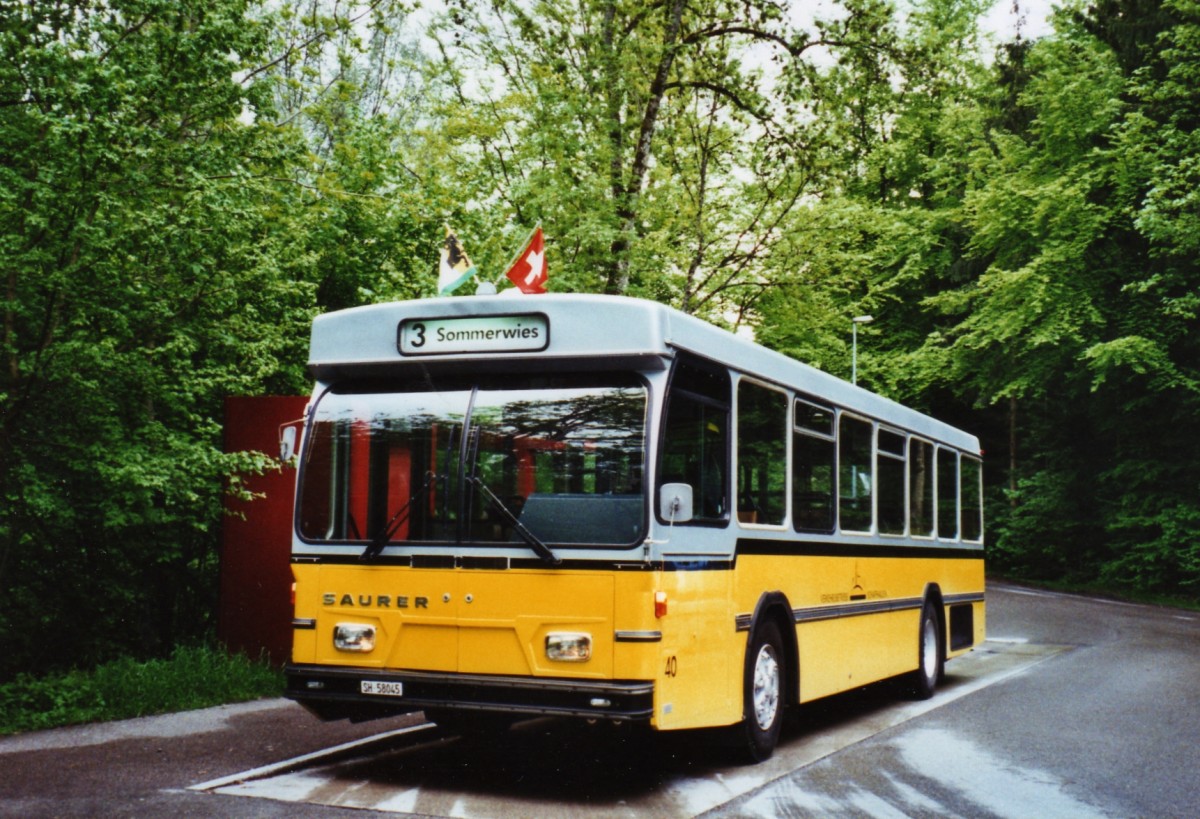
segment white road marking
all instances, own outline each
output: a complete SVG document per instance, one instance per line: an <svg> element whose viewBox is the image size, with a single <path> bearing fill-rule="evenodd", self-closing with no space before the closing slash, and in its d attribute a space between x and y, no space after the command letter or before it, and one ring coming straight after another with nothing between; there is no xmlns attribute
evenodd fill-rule
<svg viewBox="0 0 1200 819"><path fill-rule="evenodd" d="M309 766L348 752L355 749L385 742L395 737L434 729L432 722L370 736L278 762L189 786L188 790L202 791L213 790L238 783L271 776L279 773Z"/></svg>
<svg viewBox="0 0 1200 819"><path fill-rule="evenodd" d="M1004 586L1000 586L993 584L989 584L988 588L994 590L1010 594L1019 595L1040 597L1055 596L1056 593L1036 591L1014 587Z"/></svg>
<svg viewBox="0 0 1200 819"><path fill-rule="evenodd" d="M1001 592L1007 594L1076 600L1085 602L1112 606L1156 610L1161 610L1159 606L1149 603L1141 603L1118 600L1073 593L1044 590L1036 590L1008 585L1003 583L989 582L987 586L987 590ZM1198 619L1177 615L1173 615L1182 619Z"/></svg>

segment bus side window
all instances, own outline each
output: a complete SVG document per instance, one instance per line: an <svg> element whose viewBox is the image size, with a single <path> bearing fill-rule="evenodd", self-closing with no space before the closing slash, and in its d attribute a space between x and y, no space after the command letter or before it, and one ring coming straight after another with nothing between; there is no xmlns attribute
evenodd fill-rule
<svg viewBox="0 0 1200 819"><path fill-rule="evenodd" d="M692 363L680 358L673 373L663 428L662 459L658 483L687 483L693 488L694 508L693 522L702 523L722 522L728 519L728 472L730 381L726 370Z"/></svg>
<svg viewBox="0 0 1200 819"><path fill-rule="evenodd" d="M342 533L335 523L338 517L337 503L344 495L337 471L339 457L342 448L340 431L334 423L327 421L314 423L309 432L309 440L303 467L306 472L299 501L299 530L303 537L314 539L341 537Z"/></svg>
<svg viewBox="0 0 1200 819"><path fill-rule="evenodd" d="M940 539L954 540L958 535L958 457L955 451L938 446L937 453L937 534Z"/></svg>
<svg viewBox="0 0 1200 819"><path fill-rule="evenodd" d="M839 418L839 508L840 528L844 531L871 532L873 520L872 498L873 488L873 425L869 421L842 414Z"/></svg>
<svg viewBox="0 0 1200 819"><path fill-rule="evenodd" d="M784 393L743 380L738 384L737 469L738 519L745 523L776 525L783 524L786 512L787 458L786 446L788 399Z"/></svg>
<svg viewBox="0 0 1200 819"><path fill-rule="evenodd" d="M836 450L832 409L797 399L795 403L792 473L794 527L798 532L831 533L834 528L834 477L836 466Z"/></svg>
<svg viewBox="0 0 1200 819"><path fill-rule="evenodd" d="M905 484L906 478L907 439L903 434L880 428L878 432L877 444L878 496L878 520L880 534L903 535L906 530Z"/></svg>
<svg viewBox="0 0 1200 819"><path fill-rule="evenodd" d="M982 465L980 460L964 455L961 459L961 501L962 535L964 540L974 542L982 541Z"/></svg>
<svg viewBox="0 0 1200 819"><path fill-rule="evenodd" d="M918 537L930 537L934 536L933 497L933 445L926 441L914 438L910 440L909 485L910 535Z"/></svg>

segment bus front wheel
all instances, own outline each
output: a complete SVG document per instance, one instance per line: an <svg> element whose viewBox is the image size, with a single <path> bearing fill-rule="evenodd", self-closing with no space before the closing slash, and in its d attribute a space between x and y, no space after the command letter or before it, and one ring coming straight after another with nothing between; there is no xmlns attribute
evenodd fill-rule
<svg viewBox="0 0 1200 819"><path fill-rule="evenodd" d="M777 624L768 620L759 624L753 633L748 648L744 673L743 698L744 720L735 728L739 755L753 763L764 761L772 755L781 731L784 706L784 671L782 639Z"/></svg>

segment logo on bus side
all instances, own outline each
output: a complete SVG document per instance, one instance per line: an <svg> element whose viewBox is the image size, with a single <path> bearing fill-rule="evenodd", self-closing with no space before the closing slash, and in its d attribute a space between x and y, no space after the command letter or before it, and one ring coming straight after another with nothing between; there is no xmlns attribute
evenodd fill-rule
<svg viewBox="0 0 1200 819"><path fill-rule="evenodd" d="M400 609L413 608L427 609L429 598L424 596L393 595L354 595L347 593L339 595L335 593L324 593L322 599L322 604L326 606L394 608Z"/></svg>

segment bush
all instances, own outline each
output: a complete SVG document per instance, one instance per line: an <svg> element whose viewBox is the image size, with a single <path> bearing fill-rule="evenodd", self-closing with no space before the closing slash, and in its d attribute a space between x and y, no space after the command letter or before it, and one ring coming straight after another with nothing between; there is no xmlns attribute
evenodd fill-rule
<svg viewBox="0 0 1200 819"><path fill-rule="evenodd" d="M194 709L269 696L279 696L283 690L283 674L262 661L253 661L241 654L230 655L218 647L178 647L170 658L140 662L130 659L117 660L90 671L75 671L39 678L24 674L0 687L0 734Z"/></svg>

